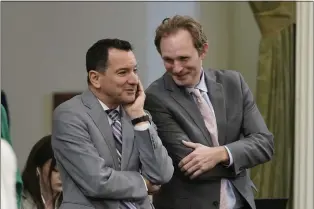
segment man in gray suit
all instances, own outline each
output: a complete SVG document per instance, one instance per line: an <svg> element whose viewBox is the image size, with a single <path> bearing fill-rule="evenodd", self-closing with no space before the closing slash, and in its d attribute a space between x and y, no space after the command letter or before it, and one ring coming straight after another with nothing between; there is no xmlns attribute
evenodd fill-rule
<svg viewBox="0 0 314 209"><path fill-rule="evenodd" d="M153 200L156 209L224 209L255 208L253 192L254 185L249 176L247 169L270 160L273 154L273 137L267 128L261 115L254 101L253 96L243 78L238 72L226 70L203 70L202 62L208 50L207 39L200 24L192 18L185 16L175 16L167 19L156 29L155 45L162 58L167 72L160 78L151 84L146 93L145 109L149 110L156 125L160 137L169 154L172 158L175 168L174 175L170 182L162 186L159 192L154 195Z"/></svg>
<svg viewBox="0 0 314 209"><path fill-rule="evenodd" d="M104 39L95 43L88 51L86 55L86 66L88 74L88 90L63 103L56 108L53 115L53 132L52 144L63 184L63 202L60 209L149 209L153 208L148 195L158 190L160 185L169 181L173 173L172 161L158 136L150 116L143 108L145 97L142 85L138 78L136 60L129 42L116 39Z"/></svg>

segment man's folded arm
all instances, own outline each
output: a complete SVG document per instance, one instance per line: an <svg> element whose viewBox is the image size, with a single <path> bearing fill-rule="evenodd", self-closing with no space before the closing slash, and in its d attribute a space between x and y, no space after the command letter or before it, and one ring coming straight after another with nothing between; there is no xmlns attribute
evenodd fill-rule
<svg viewBox="0 0 314 209"><path fill-rule="evenodd" d="M182 129L173 118L161 102L154 96L150 94L146 94L145 107L151 114L153 120L157 127L157 131L159 136L162 141L163 145L167 148L169 155L173 159L173 164L177 167L180 161L185 157L191 153L193 149L185 146L182 142L182 140L194 142L193 139L189 139L189 138ZM221 164L220 164L196 178L193 180L210 180L223 177L234 177L236 176L231 167L229 168Z"/></svg>
<svg viewBox="0 0 314 209"><path fill-rule="evenodd" d="M85 195L93 198L116 199L141 199L147 196L146 186L139 172L129 171L118 171L106 165L105 159L101 158L97 150L91 140L88 132L88 128L79 115L68 109L64 110L58 109L54 114L52 141L52 145L56 159Z"/></svg>
<svg viewBox="0 0 314 209"><path fill-rule="evenodd" d="M154 127L156 126L153 122L146 130L135 131L135 142L139 151L140 159L142 166L142 175L154 185L160 185L169 182L172 177L174 169L173 167L172 160L169 156L167 151L163 145L159 137L157 132Z"/></svg>

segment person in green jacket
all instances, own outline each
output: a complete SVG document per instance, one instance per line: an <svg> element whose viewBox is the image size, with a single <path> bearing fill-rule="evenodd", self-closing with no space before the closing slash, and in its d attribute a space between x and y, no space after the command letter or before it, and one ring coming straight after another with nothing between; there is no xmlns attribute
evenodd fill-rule
<svg viewBox="0 0 314 209"><path fill-rule="evenodd" d="M12 147L12 142L10 136L10 131L8 123L7 113L6 113L5 109L1 103L1 137L4 141L5 139ZM21 171L17 170L16 175L16 194L17 204L17 208L20 208L21 206L21 201L23 188L23 184L20 172Z"/></svg>

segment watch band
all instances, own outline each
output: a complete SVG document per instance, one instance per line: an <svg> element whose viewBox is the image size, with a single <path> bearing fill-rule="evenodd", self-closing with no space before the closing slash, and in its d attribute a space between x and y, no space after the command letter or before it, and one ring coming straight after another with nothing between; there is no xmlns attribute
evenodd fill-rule
<svg viewBox="0 0 314 209"><path fill-rule="evenodd" d="M141 122L145 122L150 120L149 115L146 115L139 117L132 120L131 121L133 125L135 125Z"/></svg>

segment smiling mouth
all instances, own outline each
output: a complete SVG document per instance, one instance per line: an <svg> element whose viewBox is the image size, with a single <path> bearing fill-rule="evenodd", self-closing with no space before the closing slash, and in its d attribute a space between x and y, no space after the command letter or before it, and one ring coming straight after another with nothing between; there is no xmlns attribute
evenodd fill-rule
<svg viewBox="0 0 314 209"><path fill-rule="evenodd" d="M182 79L189 74L184 74L182 75L177 75L175 76L179 79Z"/></svg>

